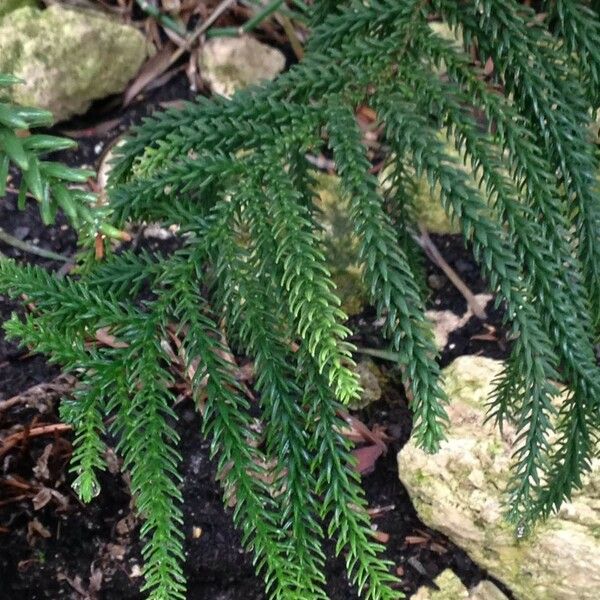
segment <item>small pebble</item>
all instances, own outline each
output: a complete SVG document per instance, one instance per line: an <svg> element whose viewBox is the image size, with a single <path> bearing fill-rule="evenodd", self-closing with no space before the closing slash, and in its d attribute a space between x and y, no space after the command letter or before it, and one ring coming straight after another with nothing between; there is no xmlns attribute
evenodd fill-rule
<svg viewBox="0 0 600 600"><path fill-rule="evenodd" d="M471 272L473 269L473 264L470 262L466 261L462 259L458 259L455 264L455 267L458 272L463 273Z"/></svg>
<svg viewBox="0 0 600 600"><path fill-rule="evenodd" d="M439 290L443 288L447 281L447 279L444 275L432 274L428 276L427 281L430 288L434 290Z"/></svg>
<svg viewBox="0 0 600 600"><path fill-rule="evenodd" d="M24 240L30 232L30 228L26 226L22 226L20 227L16 227L13 233L14 237L20 240Z"/></svg>

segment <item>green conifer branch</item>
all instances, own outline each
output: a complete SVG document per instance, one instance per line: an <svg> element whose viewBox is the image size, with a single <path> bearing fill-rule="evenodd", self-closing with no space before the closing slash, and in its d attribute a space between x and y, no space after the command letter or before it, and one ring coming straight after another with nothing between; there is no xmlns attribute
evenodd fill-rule
<svg viewBox="0 0 600 600"><path fill-rule="evenodd" d="M352 364L352 347L344 341L350 332L342 323L347 319L339 306L340 302L332 290L334 286L326 266L325 258L318 246L318 241L313 233L315 229L310 213L303 207L301 198L278 164L266 168L263 174L263 181L268 191L269 203L263 203L272 224L276 263L282 266L282 278L280 284L286 293L285 299L292 317L296 334L305 342L309 353L317 363L320 373L325 374L338 399L345 403L359 396L359 386L357 377L349 368Z"/></svg>
<svg viewBox="0 0 600 600"><path fill-rule="evenodd" d="M337 107L329 109L329 142L334 152L343 187L350 201L350 209L356 232L362 241L360 255L364 268L364 277L380 316L385 315L384 333L391 341L392 350L399 353L406 385L412 392L411 407L415 415L414 434L420 445L432 452L436 451L443 436L443 427L447 417L443 405L446 399L438 384L439 368L435 360L437 354L429 325L425 321L423 304L420 298L420 291L405 256L401 252L396 235L384 210L375 177L369 174L370 165L362 145L360 132L353 114L349 109Z"/></svg>
<svg viewBox="0 0 600 600"><path fill-rule="evenodd" d="M78 493L83 502L89 502L100 492L100 485L97 478L97 472L102 471L107 467L103 456L106 450L103 440L105 429L103 418L106 402L106 390L100 386L90 387L80 387L75 392L72 399L63 399L60 408L61 419L73 426L75 433L73 445L73 452L70 464L70 472L75 473L76 477L72 485L73 489Z"/></svg>
<svg viewBox="0 0 600 600"><path fill-rule="evenodd" d="M281 314L280 297L269 276L257 259L262 251L256 247L270 240L270 236L263 235L262 222L253 222L248 211L244 211L240 224L240 229L247 225L250 233L250 247L245 247L230 233L239 229L224 226L217 240L219 284L222 296L219 305L225 316L228 332L236 338L246 353L254 357L254 368L257 374L255 388L259 391L266 429L267 461L276 463L273 471L274 487L281 487L276 498L278 527L289 544L288 564L297 570L297 598L325 598L323 573L324 557L321 547L323 532L316 520L318 500L315 496L314 476L310 471L310 458L307 451L308 442L306 416L301 409L297 373L293 366L290 333L285 316ZM255 200L248 196L249 204Z"/></svg>
<svg viewBox="0 0 600 600"><path fill-rule="evenodd" d="M59 280L39 270L0 260L0 291L15 297L25 293L36 309L24 319L13 317L6 326L8 334L79 375L81 382L62 414L77 429L73 467L80 496L88 501L97 491L97 471L102 468L104 420L112 416L139 510L144 516L146 588L153 599L184 598L181 516L172 386L175 376L164 345L175 329L197 400L207 392L202 424L237 524L273 599L325 598L322 537L336 537L336 552L344 553L350 580L371 600L399 597L395 580L372 538L364 496L343 431L342 404L359 393L347 332L324 256L313 182L304 153L320 153L327 144L333 152L359 245L364 276L412 395L416 437L423 446L434 451L442 438L446 400L437 383L436 353L425 321L414 241L415 190L423 173L449 213L457 219L504 311L513 349L489 405L491 418L514 421L518 432L509 489L509 516L524 526L557 508L578 487L598 444L599 377L593 347L600 314L597 164L586 130L598 96L597 23L582 3L556 0L545 24L513 0L435 1L431 4L481 60L493 59L492 88L464 50L444 40L428 26L430 5L419 0L349 0L343 3L318 2L312 16L316 25L304 60L273 83L239 93L231 100L203 100L148 118L120 147L108 190L110 203L105 214L93 213L94 229L109 233L133 220L177 225L183 247L170 255L119 252L75 278ZM10 107L0 114L10 145L0 151L0 175L9 161L23 170L26 188L36 193L36 171L59 186L81 176L38 159L38 154L58 141L39 137L25 164L13 131L36 114ZM381 187L374 177L354 114L360 104L376 110L388 165ZM253 360L263 436L258 434L225 337L235 349ZM553 381L567 386L557 409L552 404L556 391ZM471 165L472 176L462 171L454 152ZM116 341L104 345L97 335L102 328ZM480 108L488 120L481 125L472 116Z"/></svg>
<svg viewBox="0 0 600 600"><path fill-rule="evenodd" d="M177 302L173 313L182 328L187 327L183 345L188 366L196 369L194 361L200 360L192 383L197 394L205 384L208 399L204 412L203 434L212 437L211 454L218 457L218 477L224 483L226 500L235 500L234 521L243 530L243 543L254 552L257 571L263 575L269 596L278 600L301 598L300 577L297 565L289 561L290 542L282 539L275 502L266 478L270 473L265 470L266 458L259 449L259 441L251 426L249 406L235 378L233 368L220 341L221 334L206 312L207 308L186 278L179 278L172 291Z"/></svg>
<svg viewBox="0 0 600 600"><path fill-rule="evenodd" d="M523 8L512 0L477 0L469 10L457 9L457 4L448 0L434 0L434 5L453 23L460 24L469 40L475 38L485 58L489 56L504 79L508 93L513 93L517 105L545 147L551 163L561 174L561 184L565 187L567 205L565 209L570 220L576 227L579 258L583 266L584 278L591 304L592 319L597 332L600 321L600 250L595 241L600 222L600 207L596 191L596 174L598 167L592 148L583 135L572 135L572 130L583 131L590 125L586 110L585 93L570 71L568 55L553 43L546 30L523 15ZM530 68L531 60L537 65L537 69Z"/></svg>
<svg viewBox="0 0 600 600"><path fill-rule="evenodd" d="M374 542L370 530L364 493L360 487L357 473L347 467L355 462L349 452L349 443L341 433L344 423L338 413L340 408L334 400L332 392L310 356L304 351L299 357L299 369L304 378L304 402L311 425L311 439L309 447L313 454L311 470L317 474L317 492L321 497L321 516L329 521L328 534L337 538L336 553L346 552L346 565L351 581L367 600L384 600L397 598L400 594L391 587L397 581L390 573L390 564L377 556L383 549L380 544Z"/></svg>
<svg viewBox="0 0 600 600"><path fill-rule="evenodd" d="M551 20L558 19L558 31L562 43L565 43L570 54L577 57L579 71L590 102L595 109L598 105L598 90L600 86L600 57L597 50L600 45L600 24L597 11L581 2L570 0L546 0L544 3L549 11Z"/></svg>
<svg viewBox="0 0 600 600"><path fill-rule="evenodd" d="M298 383L303 391L303 404L306 410L305 425L310 434L309 449L315 453L311 460L310 472L320 474L314 490L321 498L319 509L321 518L330 520L328 532L330 536L338 536L337 552L348 551L346 562L353 581L359 588L369 585L364 597L373 599L398 597L390 586L396 580L389 575L389 565L377 557L382 548L370 540L371 536L364 498L358 485L357 475L349 468L354 462L349 452L348 443L340 433L345 423L337 414L339 407L333 399L336 394L320 370L306 343L300 348L296 370ZM286 267L280 263L272 249L276 241L271 223L262 203L248 202L245 207L248 218L242 222L248 223L252 233L250 237L256 250L257 274L269 273L277 279L285 277ZM285 303L284 290L275 288L270 292L273 304L272 314L276 314L277 308ZM314 379L307 379L307 373L312 373ZM284 180L279 180L280 187Z"/></svg>

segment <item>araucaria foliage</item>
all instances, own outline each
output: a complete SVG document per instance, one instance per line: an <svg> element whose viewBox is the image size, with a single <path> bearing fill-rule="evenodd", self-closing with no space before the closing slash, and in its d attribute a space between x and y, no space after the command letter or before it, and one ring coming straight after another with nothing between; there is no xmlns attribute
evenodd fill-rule
<svg viewBox="0 0 600 600"><path fill-rule="evenodd" d="M597 187L597 164L590 126L600 94L600 21L591 4L577 0L548 0L544 21L513 0L330 0L314 3L314 30L303 61L273 83L238 94L230 101L205 99L156 115L134 130L119 152L108 190L111 225L121 230L128 222L152 221L179 226L182 248L170 255L118 253L76 277L59 279L38 269L0 262L0 292L26 296L35 308L25 319L15 317L5 326L9 334L77 374L81 383L74 398L63 402L63 416L77 431L72 467L81 498L88 502L98 490L97 470L103 468L103 425L110 414L143 525L146 589L153 600L185 598L177 443L168 339L178 337L180 355L203 407L203 434L210 438L226 497L236 504L233 516L273 599L325 599L322 538L333 537L346 559L349 578L367 600L399 598L393 576L371 535L365 500L341 428L340 407L359 393L345 321L325 261L307 154L330 149L350 205L365 280L410 393L416 440L430 452L440 447L446 418L434 343L425 316L412 240L413 184L422 175L440 194L445 208L459 223L505 313L513 350L489 406L494 420L515 422L520 434L507 498L508 516L520 527L554 511L579 484L598 446L600 379L593 349L600 326L600 204ZM372 173L355 114L360 104L375 110L389 153L389 181L382 187ZM248 400L237 379L230 348L253 358L264 433L255 433ZM458 41L448 40L430 24L441 19L455 32ZM116 342L109 347L96 343L95 332L106 327ZM22 166L6 145L10 136L0 131L0 149ZM46 192L30 174L27 183L36 196ZM457 153L472 165L472 178L455 159ZM568 389L558 404L556 382ZM493 66L491 77L481 65Z"/></svg>

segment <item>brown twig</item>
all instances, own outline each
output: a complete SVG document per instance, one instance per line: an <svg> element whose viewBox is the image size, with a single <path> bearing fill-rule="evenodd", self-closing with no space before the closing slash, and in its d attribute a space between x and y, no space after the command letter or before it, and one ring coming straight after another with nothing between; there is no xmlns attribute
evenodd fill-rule
<svg viewBox="0 0 600 600"><path fill-rule="evenodd" d="M275 18L283 28L288 38L289 42L296 57L300 61L304 58L304 49L290 18L285 15L280 15L276 13Z"/></svg>
<svg viewBox="0 0 600 600"><path fill-rule="evenodd" d="M184 44L177 49L171 56L169 63L169 66L176 62L185 52L190 50L195 41L199 39L220 16L224 12L233 4L234 4L236 0L222 0L220 3L206 20L186 39Z"/></svg>
<svg viewBox="0 0 600 600"><path fill-rule="evenodd" d="M64 262L70 260L66 257L48 250L46 250L35 245L23 241L13 236L0 227L0 241L15 248L44 258Z"/></svg>
<svg viewBox="0 0 600 600"><path fill-rule="evenodd" d="M4 456L13 447L21 441L34 437L36 437L69 431L73 428L70 425L59 423L57 424L39 426L16 433L8 437L4 440L0 449L0 457Z"/></svg>
<svg viewBox="0 0 600 600"><path fill-rule="evenodd" d="M23 392L4 401L0 402L0 413L1 413L18 404L23 403L27 403L40 398L50 397L62 395L72 390L76 384L77 380L73 377L69 375L60 375L50 382L38 384L29 388Z"/></svg>
<svg viewBox="0 0 600 600"><path fill-rule="evenodd" d="M487 316L485 311L469 288L460 277L445 260L432 240L424 226L420 225L421 236L415 238L417 242L423 249L432 262L441 269L444 273L465 299L469 307L475 316L482 320L486 320Z"/></svg>

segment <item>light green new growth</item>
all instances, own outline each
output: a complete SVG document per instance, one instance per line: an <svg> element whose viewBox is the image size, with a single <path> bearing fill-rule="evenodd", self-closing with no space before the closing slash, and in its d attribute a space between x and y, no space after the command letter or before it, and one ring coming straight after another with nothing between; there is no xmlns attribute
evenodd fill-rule
<svg viewBox="0 0 600 600"><path fill-rule="evenodd" d="M28 296L36 312L7 322L7 333L78 375L81 383L74 397L63 403L63 417L77 430L72 465L77 490L86 502L98 492L97 471L103 467L105 421L111 415L143 525L146 589L152 600L185 598L183 535L172 369L164 342L176 334L195 395L207 394L202 421L234 519L273 600L326 599L323 538L334 537L337 551L345 557L349 579L366 600L399 598L398 584L372 535L364 497L343 430L340 407L360 394L345 321L325 259L307 153L331 152L350 210L363 276L410 395L417 441L428 451L439 449L447 419L432 334L425 318L419 263L412 240L415 188L424 177L439 193L446 212L457 220L506 316L512 352L490 403L490 416L498 422L513 421L519 432L507 502L509 519L523 527L557 509L579 484L598 446L600 378L594 351L600 327L600 200L597 187L597 156L588 131L600 93L600 23L595 2L548 1L545 22L514 0L351 0L340 2L322 0L312 7L313 30L304 60L273 83L238 93L231 101L203 99L153 116L134 130L119 151L108 189L109 209L102 226L107 233L122 229L130 222L152 221L179 226L181 249L169 255L123 252L73 278L60 280L37 269L0 261L0 293ZM78 224L86 219L79 203L60 199L69 170L38 161L33 135L22 142L11 130L34 124L22 110L0 103L0 185L10 160L23 171L23 186L38 199L49 221L56 201ZM364 104L374 109L391 162L384 193L373 175L355 110ZM232 351L253 358L263 432L255 432L250 402L238 381ZM433 17L444 21L462 43L448 42L429 25ZM98 345L94 332L105 327L119 344ZM555 407L556 382L570 390L561 406ZM473 167L471 178L456 160L456 153ZM457 148L450 154L440 132ZM493 65L490 76L480 66Z"/></svg>

